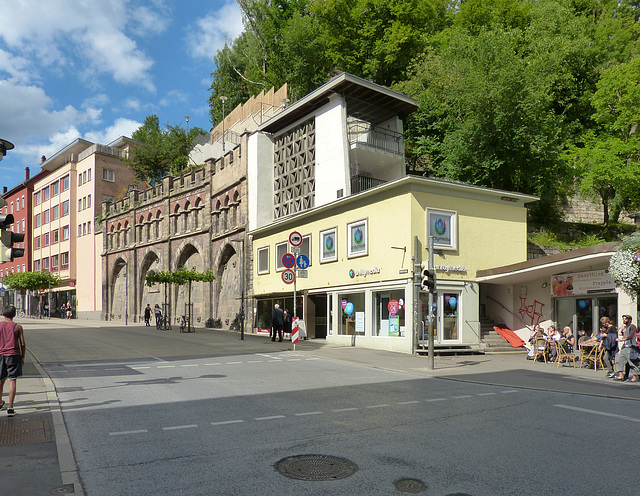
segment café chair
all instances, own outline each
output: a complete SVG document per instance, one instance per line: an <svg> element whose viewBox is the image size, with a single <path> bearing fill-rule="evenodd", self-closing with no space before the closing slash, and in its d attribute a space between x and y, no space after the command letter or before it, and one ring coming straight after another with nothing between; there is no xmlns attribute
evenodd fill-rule
<svg viewBox="0 0 640 496"><path fill-rule="evenodd" d="M537 361L538 357L542 357L545 363L547 363L548 343L544 338L537 338L534 342L534 349L535 351L533 357L533 361Z"/></svg>
<svg viewBox="0 0 640 496"><path fill-rule="evenodd" d="M573 352L569 352L565 349L563 345L559 343L556 343L557 353L556 363L556 367L559 367L560 363L565 363L572 362L574 369L576 366L576 361L577 357Z"/></svg>

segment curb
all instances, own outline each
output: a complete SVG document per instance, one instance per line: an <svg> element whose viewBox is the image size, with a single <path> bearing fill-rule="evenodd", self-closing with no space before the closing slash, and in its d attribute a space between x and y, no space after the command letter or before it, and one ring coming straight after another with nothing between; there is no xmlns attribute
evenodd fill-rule
<svg viewBox="0 0 640 496"><path fill-rule="evenodd" d="M27 350L33 359L33 363L40 374L45 385L47 398L49 406L53 419L54 434L58 456L58 461L63 485L73 485L75 495L86 496L79 478L77 466L64 420L60 407L58 396L53 383L46 371L42 368L36 356L29 350Z"/></svg>

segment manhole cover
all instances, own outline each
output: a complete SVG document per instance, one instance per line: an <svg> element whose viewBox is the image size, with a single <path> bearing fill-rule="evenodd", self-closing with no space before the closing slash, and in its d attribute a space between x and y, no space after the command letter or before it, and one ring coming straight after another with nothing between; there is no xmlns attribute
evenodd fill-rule
<svg viewBox="0 0 640 496"><path fill-rule="evenodd" d="M0 422L0 446L15 446L44 443L53 441L52 427L48 418L44 417L31 417L26 419L14 418Z"/></svg>
<svg viewBox="0 0 640 496"><path fill-rule="evenodd" d="M325 455L310 454L308 455L300 455L285 458L277 462L274 466L276 470L287 477L300 480L317 481L325 481L341 479L351 476L358 470L358 466L354 463L344 458Z"/></svg>
<svg viewBox="0 0 640 496"><path fill-rule="evenodd" d="M74 485L72 484L67 484L59 488L57 488L51 491L51 494L57 495L58 494L68 494L75 493Z"/></svg>
<svg viewBox="0 0 640 496"><path fill-rule="evenodd" d="M418 493L422 492L426 490L426 485L422 482L416 479L402 479L395 482L394 485L399 492L406 493Z"/></svg>

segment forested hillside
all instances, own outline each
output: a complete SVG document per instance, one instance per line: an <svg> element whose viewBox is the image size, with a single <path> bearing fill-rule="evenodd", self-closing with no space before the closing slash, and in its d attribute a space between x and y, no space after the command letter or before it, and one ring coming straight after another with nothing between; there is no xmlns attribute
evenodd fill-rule
<svg viewBox="0 0 640 496"><path fill-rule="evenodd" d="M411 172L539 195L542 200L533 211L534 220L552 221L563 199L577 191L603 205L606 220L616 221L620 212L640 209L640 79L639 34L640 2L624 0L471 0L456 2L433 0L237 0L244 13L245 32L216 55L210 99L212 122L221 120L221 95L227 96L227 109L262 91L288 83L292 102L329 80L332 71L346 71L408 94L419 102L419 109L406 124L407 162Z"/></svg>

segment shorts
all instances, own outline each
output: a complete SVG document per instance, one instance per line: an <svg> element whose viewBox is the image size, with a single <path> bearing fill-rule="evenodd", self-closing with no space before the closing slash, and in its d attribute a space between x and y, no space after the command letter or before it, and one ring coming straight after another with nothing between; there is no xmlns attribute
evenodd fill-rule
<svg viewBox="0 0 640 496"><path fill-rule="evenodd" d="M0 356L0 380L8 379L13 380L22 375L22 357L19 355L15 355L11 356Z"/></svg>

